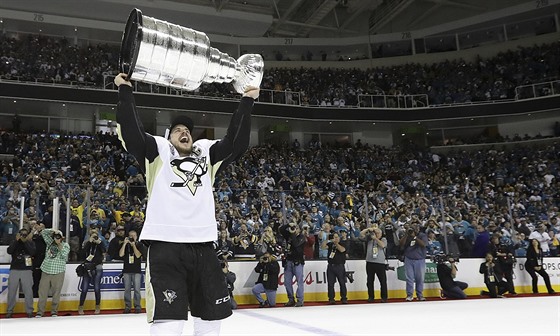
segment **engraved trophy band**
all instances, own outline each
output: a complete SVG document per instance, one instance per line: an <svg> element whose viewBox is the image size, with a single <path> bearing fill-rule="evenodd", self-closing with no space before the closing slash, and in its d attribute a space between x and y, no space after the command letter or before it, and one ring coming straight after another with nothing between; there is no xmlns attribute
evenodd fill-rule
<svg viewBox="0 0 560 336"><path fill-rule="evenodd" d="M139 9L134 9L129 16L123 35L121 46L119 64L120 71L126 73L128 79L191 91L196 89L203 83L231 83L237 93L244 93L248 87L259 87L263 76L264 63L261 54L244 54L236 60L230 56L210 46L210 41L205 33L143 15Z"/></svg>

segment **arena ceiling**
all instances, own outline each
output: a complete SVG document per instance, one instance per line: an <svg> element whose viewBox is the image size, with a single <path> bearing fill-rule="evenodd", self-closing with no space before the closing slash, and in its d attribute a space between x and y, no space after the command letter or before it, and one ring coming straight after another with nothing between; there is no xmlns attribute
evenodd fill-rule
<svg viewBox="0 0 560 336"><path fill-rule="evenodd" d="M48 29L59 29L58 34L73 36L75 27L73 23L91 21L99 24L83 24L91 27L79 27L80 35L89 30L90 37L95 35L92 31L117 27L125 23L131 8L138 7L147 15L212 34L231 36L262 37L344 37L418 30L453 21L462 20L526 3L539 3L534 1L520 0L494 0L490 1L470 0L137 0L133 1L125 0L24 0L2 0L0 4L0 14L2 29L34 32L42 27L47 30L49 16L68 18L68 26L64 28L64 23L56 25ZM118 40L119 34L115 34L114 38Z"/></svg>
<svg viewBox="0 0 560 336"><path fill-rule="evenodd" d="M396 32L416 30L447 22L458 20L501 9L527 2L526 0L495 0L491 1L467 0L293 0L170 0L175 2L196 4L215 8L217 12L224 10L234 10L269 15L273 16L273 21L264 36L292 36L296 37L321 36L335 33L341 36L350 36ZM378 20L374 20L376 14L381 16Z"/></svg>

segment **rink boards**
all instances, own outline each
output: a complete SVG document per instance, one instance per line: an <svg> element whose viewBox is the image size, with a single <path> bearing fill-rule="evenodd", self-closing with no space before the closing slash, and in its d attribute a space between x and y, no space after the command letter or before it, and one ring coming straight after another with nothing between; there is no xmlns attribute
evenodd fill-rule
<svg viewBox="0 0 560 336"><path fill-rule="evenodd" d="M120 309L124 307L123 296L124 286L120 277L123 265L119 263L105 263L102 281L102 309ZM326 272L327 262L323 260L313 260L305 262L304 271L304 283L305 301L327 301L327 295ZM231 261L230 268L237 276L234 294L236 301L240 304L256 304L256 300L251 293L251 289L259 276L253 271L256 261ZM76 276L75 269L78 264L67 264L65 278L61 294L60 311L73 311L77 310L81 284L81 278ZM469 283L469 288L465 291L469 295L479 295L480 290L485 288L479 268L484 259L463 259L457 264L458 270L457 280ZM346 284L348 289L348 299L353 300L367 299L365 260L349 260L346 265L347 272L353 272L354 282ZM406 296L402 270L398 272L402 264L395 260L390 260L390 264L398 270L387 272L389 294L389 298L402 298ZM514 281L517 293L531 293L531 279L529 275L524 269L525 258L519 258L514 270ZM426 280L424 294L427 297L439 296L439 287L436 274L436 265L427 259L426 266ZM7 286L9 275L9 265L3 263L0 267L0 313L5 313L7 308ZM551 278L551 282L556 291L560 291L560 258L546 258L544 266ZM279 276L278 301L282 302L286 301L286 292L284 286L283 268ZM93 293L89 293L85 305L85 309L94 309ZM23 299L19 299L15 312L23 312ZM539 277L539 289L541 293L546 293L543 280ZM379 299L379 285L376 280L375 286L377 299ZM335 285L338 300L338 285ZM144 297L144 289L141 296Z"/></svg>

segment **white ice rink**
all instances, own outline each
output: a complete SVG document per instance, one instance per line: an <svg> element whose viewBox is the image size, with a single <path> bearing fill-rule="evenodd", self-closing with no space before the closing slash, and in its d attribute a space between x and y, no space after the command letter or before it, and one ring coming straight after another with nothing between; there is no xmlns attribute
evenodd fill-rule
<svg viewBox="0 0 560 336"><path fill-rule="evenodd" d="M518 335L529 336L560 335L560 296L552 297L523 297L499 299L472 299L461 301L441 300L422 302L410 302L338 305L334 306L314 306L298 308L237 309L233 316L223 321L221 335L332 335L339 336L362 335L500 335L509 336ZM48 317L28 319L24 318L4 319L0 320L0 336L23 335L38 336L49 335L90 335L103 336L126 335L142 336L149 335L149 326L146 322L145 314L131 315L108 314L99 315ZM183 335L192 335L192 321L187 321Z"/></svg>

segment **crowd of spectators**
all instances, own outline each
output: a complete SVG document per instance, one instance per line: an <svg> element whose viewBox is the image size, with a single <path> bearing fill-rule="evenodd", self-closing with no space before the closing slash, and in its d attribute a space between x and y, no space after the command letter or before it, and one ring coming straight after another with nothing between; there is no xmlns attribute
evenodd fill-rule
<svg viewBox="0 0 560 336"><path fill-rule="evenodd" d="M105 44L82 46L75 45L66 38L56 38L38 35L21 35L18 39L2 35L0 39L0 76L9 79L16 79L22 81L34 81L64 84L77 84L101 87L103 83L103 76L115 74L118 57L118 48Z"/></svg>
<svg viewBox="0 0 560 336"><path fill-rule="evenodd" d="M510 143L531 140L540 140L549 138L554 137L560 137L560 122L556 122L550 129L550 135L542 135L540 132L533 136L526 133L523 136L517 133L510 137L509 135L504 136L497 134L490 136L484 132L475 136L467 137L451 137L442 141L442 144L452 146L478 144Z"/></svg>
<svg viewBox="0 0 560 336"><path fill-rule="evenodd" d="M530 237L541 235L550 255L558 255L560 187L560 143L551 143L537 147L526 148L521 145L511 149L491 148L468 153L462 151L439 155L410 145L388 148L360 143L343 147L315 142L302 146L295 144L254 146L237 162L218 177L215 187L216 219L221 239L219 254L228 259L258 257L263 244L278 245L279 255L283 239L279 234L279 226L295 222L309 238L310 245L306 249L306 258L311 259L326 257L320 247L330 232L335 231L349 244L349 258L364 258L364 242L359 239L360 231L372 225L380 227L388 243L387 255L395 257L398 253L395 242L411 224L417 224L428 234L430 254L436 254L442 251L463 256L484 257L491 236L496 235L521 257ZM0 137L0 148L3 153L14 154L13 161L0 161L0 242L8 245L18 233L20 196L25 196L23 225L31 230L39 222L48 228L53 226L52 200L57 196L72 201L74 226L81 226L80 242L87 239L88 227L99 227L108 249L118 227L137 230L141 234L146 196L144 182L135 162L121 147L115 136L101 133L89 135L21 134L4 131ZM59 226L65 232L66 214L62 205ZM84 258L78 247L71 256L73 260Z"/></svg>
<svg viewBox="0 0 560 336"><path fill-rule="evenodd" d="M263 89L301 92L301 96L292 98L281 94L275 102L300 104L314 106L375 106L384 101L358 100L360 94L377 95L427 95L429 104L433 105L501 100L515 98L517 86L550 81L559 79L560 63L560 42L555 43L523 47L498 53L496 56L486 59L478 58L474 61L468 62L460 59L430 64L409 63L404 65L366 69L298 68L278 68L266 69L262 85ZM103 77L117 75L119 45L98 45L76 46L66 39L33 35L21 35L12 38L4 34L0 40L0 77L15 80L89 85L103 87ZM235 93L229 85L202 84L193 94L215 97L234 97ZM543 86L538 89L537 95L552 94L552 86ZM396 104L395 100L388 100L387 105ZM559 82L554 89L560 89Z"/></svg>

